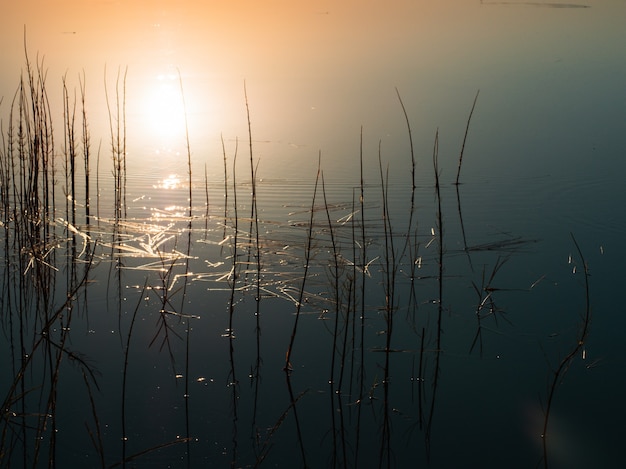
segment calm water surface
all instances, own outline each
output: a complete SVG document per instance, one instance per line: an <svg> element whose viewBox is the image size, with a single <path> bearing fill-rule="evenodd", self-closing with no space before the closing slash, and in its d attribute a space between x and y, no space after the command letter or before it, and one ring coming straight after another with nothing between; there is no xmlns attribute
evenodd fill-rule
<svg viewBox="0 0 626 469"><path fill-rule="evenodd" d="M341 2L232 2L227 5L190 1L27 1L11 4L3 15L0 88L2 125L2 322L0 387L3 398L0 467L621 467L626 463L622 449L625 379L623 282L626 130L625 2ZM90 137L88 219L83 152L81 84ZM72 193L68 118L75 111L75 185ZM26 53L38 89L20 100L19 83L28 84ZM459 185L454 184L470 110L480 89L465 144ZM54 138L42 153L37 148L52 127ZM114 165L118 154L125 154L124 167Z"/></svg>

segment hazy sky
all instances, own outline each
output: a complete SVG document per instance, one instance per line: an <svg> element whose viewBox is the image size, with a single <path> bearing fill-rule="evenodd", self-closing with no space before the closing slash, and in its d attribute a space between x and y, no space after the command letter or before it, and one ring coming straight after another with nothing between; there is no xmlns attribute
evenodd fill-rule
<svg viewBox="0 0 626 469"><path fill-rule="evenodd" d="M539 134L556 119L553 110L615 113L614 102L625 94L615 94L626 65L623 1L585 1L592 8L549 8L531 4L487 5L468 0L424 1L234 1L224 2L156 0L147 1L26 0L8 3L4 10L0 35L3 45L0 96L4 96L3 111L15 91L24 62L24 27L31 60L44 55L52 101L61 97L60 80L65 73L71 86L77 86L79 73L85 72L90 116L94 129L107 122L103 88L105 64L110 90L114 90L116 73L127 68L128 124L134 139L152 142L177 139L184 125L178 72L182 78L192 145L198 149L217 144L221 132L229 139L247 136L242 83L246 82L257 139L339 152L354 144L362 124L375 142L394 133L404 135L404 125L394 88L400 89L417 134L423 132L423 149L428 152L435 129L455 137L450 145L457 146L472 99L478 88L482 91L477 126L482 118L492 124L491 135L500 134L499 125Z"/></svg>

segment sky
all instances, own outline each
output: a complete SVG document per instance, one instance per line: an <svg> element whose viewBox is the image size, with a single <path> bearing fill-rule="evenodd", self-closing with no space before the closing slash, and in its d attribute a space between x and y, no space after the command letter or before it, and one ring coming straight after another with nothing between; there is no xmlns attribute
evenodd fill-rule
<svg viewBox="0 0 626 469"><path fill-rule="evenodd" d="M442 2L398 0L390 1L250 1L210 2L195 0L135 0L131 1L27 0L9 3L3 14L0 38L3 44L0 111L6 112L25 64L24 40L31 62L43 61L52 102L61 100L61 79L65 75L70 89L78 86L79 76L85 78L88 110L93 132L107 137L108 122L104 83L113 97L118 73L126 73L127 125L139 152L183 146L185 123L197 155L220 150L221 135L228 141L247 137L244 83L247 91L255 140L276 144L266 155L304 148L313 155L321 150L335 157L354 148L362 125L373 146L381 139L405 140L405 126L395 91L401 92L423 152L429 152L435 131L440 130L442 147L458 148L471 102L478 88L482 91L475 123L490 122L491 136L504 132L500 127L521 128L521 138L542 132L559 118L552 111L566 107L610 114L618 112L615 102L623 103L625 93L616 94L626 66L626 51L615 46L624 42L623 7L618 0L585 2L590 8L538 8L537 3L485 4L456 0ZM585 127L584 120L560 125Z"/></svg>

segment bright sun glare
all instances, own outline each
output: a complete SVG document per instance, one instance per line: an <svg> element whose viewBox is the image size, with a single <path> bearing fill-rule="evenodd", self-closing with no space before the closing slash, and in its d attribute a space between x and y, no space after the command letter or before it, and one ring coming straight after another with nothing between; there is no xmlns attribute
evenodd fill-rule
<svg viewBox="0 0 626 469"><path fill-rule="evenodd" d="M183 99L180 87L178 76L174 74L159 74L146 91L144 111L145 117L146 133L150 135L162 144L172 144L176 140L183 138L185 131L185 113Z"/></svg>

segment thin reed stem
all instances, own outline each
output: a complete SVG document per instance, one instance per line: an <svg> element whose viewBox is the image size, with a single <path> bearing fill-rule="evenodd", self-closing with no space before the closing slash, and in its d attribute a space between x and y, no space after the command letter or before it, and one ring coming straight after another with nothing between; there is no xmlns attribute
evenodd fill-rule
<svg viewBox="0 0 626 469"><path fill-rule="evenodd" d="M254 373L255 378L258 384L261 362L261 345L260 341L261 333L261 326L260 322L261 316L260 306L261 296L261 261L257 199L257 179L256 177L259 161L255 167L253 156L253 150L251 124L250 111L246 85L244 80L244 92L248 130L250 164L251 184L252 189L251 200L250 237L254 228L254 254L256 270L255 293L255 302L256 308L255 312L256 326L256 361Z"/></svg>
<svg viewBox="0 0 626 469"><path fill-rule="evenodd" d="M229 340L229 357L230 369L229 373L228 386L232 388L231 398L233 427L232 430L232 446L231 467L236 467L238 443L237 435L238 431L238 382L236 372L234 342L235 337L234 328L235 298L235 294L237 286L239 265L238 258L239 254L238 249L238 212L237 199L236 176L236 168L238 145L238 140L236 140L234 157L233 158L233 188L234 210L234 231L232 249L232 264L231 287L228 305L229 316L228 323L228 329L224 335Z"/></svg>
<svg viewBox="0 0 626 469"><path fill-rule="evenodd" d="M329 392L332 428L332 442L333 448L332 455L333 467L335 467L337 460L337 434L335 412L335 363L338 345L337 344L339 332L339 306L340 302L339 295L339 274L338 251L334 230L332 223L326 194L324 173L321 173L322 191L325 211L327 219L329 234L331 242L332 255L330 279L333 292L334 314L335 318L333 332L333 340L331 350L330 373L328 382L330 388ZM345 452L344 454L344 464L345 462Z"/></svg>
<svg viewBox="0 0 626 469"><path fill-rule="evenodd" d="M459 158L457 173L455 183L457 186L459 183L459 181L464 152L470 124L471 120L476 104L479 94L480 90L478 90L476 94L467 120L463 141L460 153Z"/></svg>
<svg viewBox="0 0 626 469"><path fill-rule="evenodd" d="M365 387L365 312L366 290L367 249L366 239L365 222L364 190L363 161L363 128L361 125L360 132L359 148L360 188L359 202L361 217L360 227L361 229L360 237L361 251L361 290L360 325L360 337L359 376L359 385L357 419L356 427L355 458L354 463L355 467L359 467L359 453L361 437L361 422L363 402Z"/></svg>
<svg viewBox="0 0 626 469"><path fill-rule="evenodd" d="M438 254L438 284L436 346L432 395L430 409L426 431L426 442L428 455L430 454L431 436L437 391L439 381L440 365L440 361L442 350L441 340L442 328L443 304L443 274L444 270L443 263L443 234L444 234L441 204L441 198L438 157L438 149L439 135L437 130L435 137L433 152L433 163L435 178L435 193L437 205L437 214Z"/></svg>
<svg viewBox="0 0 626 469"><path fill-rule="evenodd" d="M80 89L82 109L82 143L84 167L85 193L85 216L87 225L89 225L91 220L90 219L90 135L87 117L86 104L86 78L84 70L83 71L82 79L79 75Z"/></svg>
<svg viewBox="0 0 626 469"><path fill-rule="evenodd" d="M386 325L385 359L383 385L384 400L383 405L383 427L381 439L381 447L379 459L379 468L385 461L388 468L391 464L391 437L389 406L390 355L393 332L395 305L396 256L394 247L392 226L389 213L388 196L388 168L383 172L381 149L381 142L379 141L378 159L381 182L382 200L382 214L384 238L384 263L382 267L384 277L383 281L385 296L384 314Z"/></svg>
<svg viewBox="0 0 626 469"><path fill-rule="evenodd" d="M204 169L204 176L205 198L205 228L204 232L205 240L207 239L208 233L209 208L209 198L208 177L207 166L205 162Z"/></svg>
<svg viewBox="0 0 626 469"><path fill-rule="evenodd" d="M321 167L321 151L318 157L318 166L313 195L310 212L310 217L307 237L305 249L304 268L303 277L298 299L296 302L296 310L294 323L290 340L286 355L284 370L288 373L293 370L291 362L291 358L297 332L298 323L300 316L301 308L304 297L305 287L310 264L312 242L313 238L313 225L315 209L315 205L318 183L320 177Z"/></svg>
<svg viewBox="0 0 626 469"><path fill-rule="evenodd" d="M396 86L395 90L403 112L405 119L407 127L409 139L411 159L412 190L412 201L411 206L413 206L414 197L414 193L416 188L416 161L414 152L414 148L412 136L412 132L410 123L407 112L399 91ZM411 225L409 222L409 230Z"/></svg>
<svg viewBox="0 0 626 469"><path fill-rule="evenodd" d="M126 452L128 437L126 426L126 400L127 382L130 346L131 339L134 326L138 310L143 300L148 280L146 279L137 303L133 313L127 337L125 350L124 353L124 364L122 378L121 415L122 435L121 439L122 443L122 467L126 468Z"/></svg>
<svg viewBox="0 0 626 469"><path fill-rule="evenodd" d="M192 173L191 152L189 134L186 105L185 96L183 85L182 76L179 69L177 69L179 81L182 104L183 104L184 123L185 129L185 138L187 154L188 174L188 183L189 187L188 192L188 196L189 200L188 205L188 215L191 220L192 214Z"/></svg>
<svg viewBox="0 0 626 469"><path fill-rule="evenodd" d="M585 310L583 318L581 330L579 334L575 345L568 354L560 362L553 374L552 380L549 387L541 437L542 437L544 469L547 469L549 465L548 456L548 424L551 410L556 390L559 385L563 380L573 361L583 348L585 344L589 331L591 320L590 290L589 279L590 275L589 270L581 249L573 234L569 233L573 242L577 253L583 266L585 289Z"/></svg>

